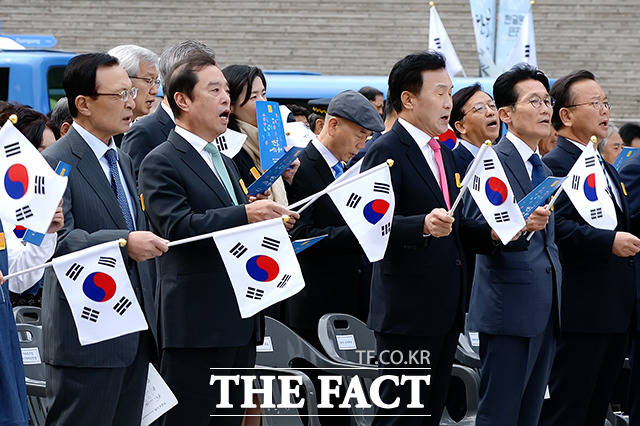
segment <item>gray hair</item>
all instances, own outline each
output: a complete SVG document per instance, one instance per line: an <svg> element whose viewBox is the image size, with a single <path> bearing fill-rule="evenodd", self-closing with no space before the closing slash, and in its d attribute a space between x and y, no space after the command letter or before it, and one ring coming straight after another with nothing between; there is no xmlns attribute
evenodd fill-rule
<svg viewBox="0 0 640 426"><path fill-rule="evenodd" d="M620 133L618 127L610 123L609 122L607 135L597 146L598 152L602 155L610 137L611 136L616 133Z"/></svg>
<svg viewBox="0 0 640 426"><path fill-rule="evenodd" d="M65 97L61 97L57 102L51 112L51 119L59 129L65 122L69 123L73 123L73 119L70 112L68 104L68 99Z"/></svg>
<svg viewBox="0 0 640 426"><path fill-rule="evenodd" d="M168 80L169 74L174 65L185 59L191 54L195 52L201 52L210 56L215 61L215 54L213 50L200 41L194 40L187 40L176 43L164 50L161 55L159 61L159 73L163 88L163 93L167 93L166 82Z"/></svg>
<svg viewBox="0 0 640 426"><path fill-rule="evenodd" d="M158 55L146 48L135 45L121 45L113 48L106 53L117 58L120 64L126 71L130 77L137 76L140 70L140 61L142 60L147 62L158 68Z"/></svg>

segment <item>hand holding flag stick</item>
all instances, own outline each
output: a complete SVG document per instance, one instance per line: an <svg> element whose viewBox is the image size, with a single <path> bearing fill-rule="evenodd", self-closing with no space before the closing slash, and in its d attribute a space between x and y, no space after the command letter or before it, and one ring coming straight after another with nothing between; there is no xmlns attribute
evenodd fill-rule
<svg viewBox="0 0 640 426"><path fill-rule="evenodd" d="M478 166L483 159L485 151L488 147L492 146L492 142L490 140L486 140L480 149L471 166L466 173L461 185L459 193L448 213L449 216L452 216L463 197L468 188L468 186L472 176L474 175L476 171Z"/></svg>

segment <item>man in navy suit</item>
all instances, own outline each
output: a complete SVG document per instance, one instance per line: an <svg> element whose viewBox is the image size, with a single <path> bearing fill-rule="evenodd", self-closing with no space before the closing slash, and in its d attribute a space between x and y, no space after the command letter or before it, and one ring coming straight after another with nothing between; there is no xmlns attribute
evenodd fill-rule
<svg viewBox="0 0 640 426"><path fill-rule="evenodd" d="M495 253L488 256L479 254L476 258L475 274L469 309L468 329L479 332L481 367L480 400L476 422L477 426L536 426L542 405L555 347L554 331L557 321L557 289L560 284L561 268L554 238L554 222L550 212L540 206L527 220L526 230L535 233L529 242L525 234L505 246L501 244ZM549 84L546 76L539 69L521 63L497 78L493 90L500 119L507 125L508 132L495 147L516 199L520 200L551 173L542 163L537 151L539 141L549 134L553 102L548 93ZM470 203L465 206L465 214L475 218L481 216L475 204Z"/></svg>
<svg viewBox="0 0 640 426"><path fill-rule="evenodd" d="M466 281L463 241L489 251L494 247L488 225L466 220L457 209L452 217L446 213L458 194L454 176L455 165L451 150L437 141L437 136L446 131L452 103L451 95L452 83L446 70L444 56L434 52L420 52L406 57L395 64L389 76L388 102L392 103L399 117L392 129L383 135L371 146L364 159L363 171L392 158L395 164L390 169L395 198L395 210L388 247L383 259L373 265L368 325L375 333L380 374L393 376L431 374L430 386L422 385L420 389L423 408L409 408L411 385L397 386L385 380L381 388L381 399L389 404L399 398L399 407L391 409L378 409L374 424L387 424L438 425L444 407L457 340L464 323ZM425 374L419 369L430 368ZM410 414L414 417L398 417Z"/></svg>
<svg viewBox="0 0 640 426"><path fill-rule="evenodd" d="M563 269L560 327L561 333L549 383L550 399L545 402L541 418L541 425L602 425L624 360L628 331L637 327L634 317L637 307L636 294L640 270L636 254L640 249L640 239L631 234L630 213L624 188L615 169L598 155L616 211L617 225L614 230L597 229L587 224L566 196L561 196L556 204L556 233ZM543 158L555 176L566 176L594 134L600 141L606 137L609 121L609 105L606 95L590 71L581 70L559 79L550 92L556 100L552 122L559 135L558 146Z"/></svg>

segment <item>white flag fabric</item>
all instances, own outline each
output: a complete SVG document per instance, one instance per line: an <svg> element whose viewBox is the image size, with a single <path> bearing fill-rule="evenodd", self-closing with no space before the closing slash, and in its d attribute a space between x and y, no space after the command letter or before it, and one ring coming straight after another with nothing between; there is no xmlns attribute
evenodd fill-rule
<svg viewBox="0 0 640 426"><path fill-rule="evenodd" d="M93 246L83 250L52 259L53 267L69 305L77 328L80 345L86 345L103 341L148 328L146 321L131 284L122 257L118 241L114 241Z"/></svg>
<svg viewBox="0 0 640 426"><path fill-rule="evenodd" d="M242 318L248 318L278 302L294 295L304 288L305 284L299 264L282 219L278 218L215 232L213 238L219 251L232 284Z"/></svg>
<svg viewBox="0 0 640 426"><path fill-rule="evenodd" d="M537 60L534 29L532 11L530 7L528 12L524 17L519 33L517 42L514 45L507 61L504 65L504 72L519 63L527 63L537 67Z"/></svg>
<svg viewBox="0 0 640 426"><path fill-rule="evenodd" d="M232 158L239 152L242 147L247 136L243 133L239 132L229 129L227 129L223 134L219 136L214 140L214 144L216 145L220 152L230 158Z"/></svg>
<svg viewBox="0 0 640 426"><path fill-rule="evenodd" d="M587 223L595 228L613 230L617 225L617 219L614 205L611 196L609 195L607 179L592 143L588 143L583 152L570 171L562 185L563 188L578 212Z"/></svg>
<svg viewBox="0 0 640 426"><path fill-rule="evenodd" d="M521 211L516 201L501 163L492 147L487 147L482 158L477 158L479 162L473 175L468 182L468 189L486 221L499 237L503 244L508 244L511 240L526 224Z"/></svg>
<svg viewBox="0 0 640 426"><path fill-rule="evenodd" d="M497 23L495 55L495 61L499 68L503 69L510 56L515 44L517 43L521 28L528 12L531 8L530 0L500 0Z"/></svg>
<svg viewBox="0 0 640 426"><path fill-rule="evenodd" d="M387 246L391 230L391 226L395 205L395 200L389 168L386 162L351 178L341 180L341 184L335 184L335 189L328 188L328 194L340 212L345 221L359 242L368 258L372 263L381 260L384 256Z"/></svg>
<svg viewBox="0 0 640 426"><path fill-rule="evenodd" d="M21 226L40 233L46 233L49 226L66 188L68 178L57 175L29 140L8 121L0 130L0 177L3 183L0 193L0 217L8 223Z"/></svg>
<svg viewBox="0 0 640 426"><path fill-rule="evenodd" d="M446 68L450 76L453 77L462 71L464 76L464 70L440 18L434 5L430 8L429 31L429 40L428 47L430 50L434 50L443 54L446 60Z"/></svg>
<svg viewBox="0 0 640 426"><path fill-rule="evenodd" d="M495 37L496 15L496 0L469 0L479 61L480 65L480 75L483 77L491 77L495 78L501 73L494 60L495 54Z"/></svg>

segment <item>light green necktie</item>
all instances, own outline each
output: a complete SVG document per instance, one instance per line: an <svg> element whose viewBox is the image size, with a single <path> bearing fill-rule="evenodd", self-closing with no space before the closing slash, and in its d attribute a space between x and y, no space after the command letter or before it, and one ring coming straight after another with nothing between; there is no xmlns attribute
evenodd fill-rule
<svg viewBox="0 0 640 426"><path fill-rule="evenodd" d="M226 189L234 204L234 206L238 204L234 189L220 152L216 146L212 143L207 143L204 149L209 153L210 153L213 165L219 177Z"/></svg>

